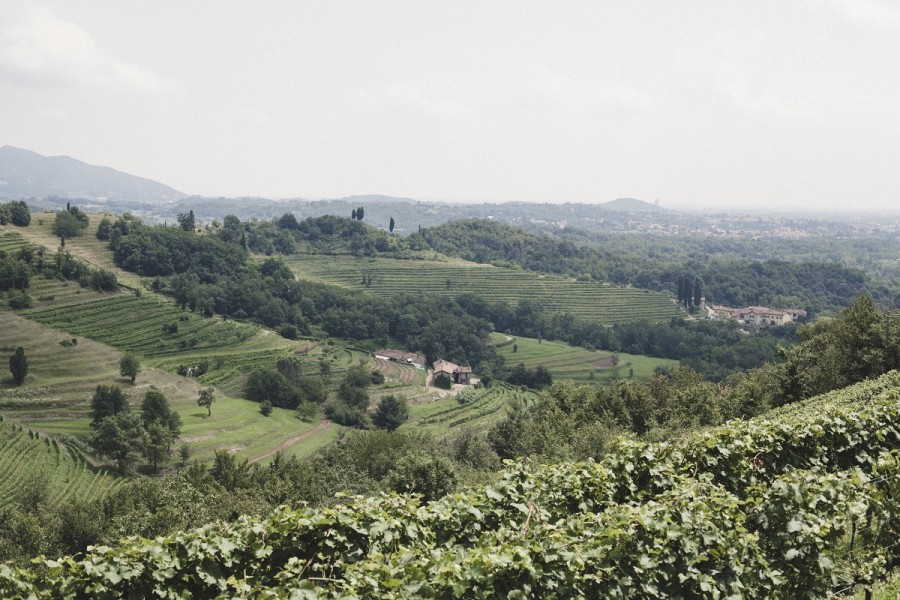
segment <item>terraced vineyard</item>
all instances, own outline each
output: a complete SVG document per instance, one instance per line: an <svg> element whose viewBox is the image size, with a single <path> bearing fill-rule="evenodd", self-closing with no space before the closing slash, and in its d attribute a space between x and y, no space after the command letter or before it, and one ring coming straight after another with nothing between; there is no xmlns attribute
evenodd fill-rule
<svg viewBox="0 0 900 600"><path fill-rule="evenodd" d="M29 361L29 373L23 386L15 386L7 381L0 381L0 411L8 420L27 425L29 429L56 436L86 437L90 431L90 399L97 384L121 384L134 408L151 385L160 388L182 417L182 433L178 443L190 445L194 459L205 460L211 458L215 450L226 449L244 458L257 458L283 446L287 455L306 455L337 437L340 428L333 426L317 429L297 444L293 441L316 428L317 424L300 422L293 411L276 408L270 417L261 416L258 403L240 399L228 391L234 382L226 380L227 385L221 388L210 415L195 403L201 382L148 366L139 375L135 386L128 385L118 374L119 352L109 346L81 337L76 345L64 346L59 342L71 342L70 337L23 318L9 311L0 311L0 330L8 332L17 340L27 340L26 351ZM253 366L274 366L275 349L268 353L262 350L248 354L263 362ZM239 351L232 355L212 356L212 360L223 360L222 370L227 370L229 358L244 359ZM190 353L169 359L194 364L198 358ZM0 344L4 356L11 351L7 345Z"/></svg>
<svg viewBox="0 0 900 600"><path fill-rule="evenodd" d="M215 450L224 449L253 460L265 460L277 448L289 455L305 456L338 437L341 428L327 423L304 423L290 410L276 409L269 418L261 416L258 403L240 399L247 374L257 367L273 368L279 358L291 355L300 358L305 373L319 373L319 360L325 360L331 368L330 386L336 386L346 369L360 360L368 360L364 354L337 347L320 347L307 341L293 342L253 324L206 317L180 310L173 302L143 289L140 296L133 292L99 293L70 282L34 277L30 286L36 307L18 314L0 310L0 324L6 323L16 343L25 345L31 368L24 386L0 385L0 406L6 416L46 434L85 437L89 432L89 400L97 383L123 384L117 370L121 351L140 354L144 367L134 388L127 388L133 405L151 384L163 390L183 420L181 442L190 445L195 459L209 459ZM91 214L91 226L82 237L67 240L66 250L94 265L110 269L135 290L142 287L137 278L114 267L109 250L93 236L99 217ZM32 226L22 229L22 236L3 234L4 244L11 249L32 242L53 251L60 241L50 231L52 213L34 216ZM211 416L195 404L200 385L213 385L220 391ZM181 366L195 367L205 364L207 371L200 377L181 377L176 374ZM163 327L178 329L172 333L163 333Z"/></svg>
<svg viewBox="0 0 900 600"><path fill-rule="evenodd" d="M23 315L0 309L0 329L26 348L30 371L23 387L0 382L0 410L8 417L47 434L83 437L89 434L90 399L96 384L124 384L118 372L119 350L131 349L149 357L134 387L124 385L134 406L151 384L161 389L183 418L182 441L192 448L195 459L209 459L215 450L225 448L247 458L255 458L283 445L287 454L307 454L338 436L338 426L318 430L301 444L285 444L315 427L298 420L293 411L276 409L270 418L262 417L257 403L239 399L247 371L260 367L273 368L278 358L311 346L308 342L291 342L256 326L205 318L178 310L173 304L149 295L139 298L130 293L100 294L55 280L35 280L44 285L40 294L54 297L53 301L37 300L32 314ZM318 372L319 357L330 361L336 383L341 373L360 356L344 349L314 349L304 364ZM214 382L221 392L210 416L195 403L201 384L210 386ZM181 377L174 373L180 365L194 366L207 361L210 371L201 378ZM178 322L180 336L161 336L162 323ZM7 355L14 348L1 341L0 348ZM159 348L154 340L163 340L165 345ZM181 340L188 340L182 351Z"/></svg>
<svg viewBox="0 0 900 600"><path fill-rule="evenodd" d="M214 386L229 395L238 396L242 394L245 381L251 371L258 368L273 368L279 359L292 357L299 361L302 374L316 376L320 374L320 360L325 360L330 366L330 375L325 389L336 388L348 368L354 364L368 362L367 354L340 348L319 347L310 343L286 343L263 330L255 340L241 345L236 350L218 349L171 355L153 362L158 368L174 373L182 366L192 367L205 362L208 366L208 372L194 378L203 386ZM273 343L269 347L265 346L267 338L276 338L268 341Z"/></svg>
<svg viewBox="0 0 900 600"><path fill-rule="evenodd" d="M492 333L491 338L497 347L498 353L503 356L508 366L514 366L521 363L530 368L542 366L549 370L555 379L570 379L583 383L605 383L621 378L632 378L638 380L645 380L651 376L656 368L660 367L669 370L676 369L680 363L676 360L656 358L646 356L590 350L573 346L560 342L553 342L522 337L513 338L499 333Z"/></svg>
<svg viewBox="0 0 900 600"><path fill-rule="evenodd" d="M474 425L483 426L489 425L503 417L512 404L517 403L526 406L537 399L537 393L530 390L523 390L511 385L497 382L486 388L467 388L457 396L449 396L435 402L410 406L410 420L405 427L425 427L439 434L462 425L470 426Z"/></svg>
<svg viewBox="0 0 900 600"><path fill-rule="evenodd" d="M35 300L35 307L46 308L52 306L58 306L75 303L81 303L93 300L110 298L112 294L81 287L77 282L61 280L39 276L33 276L29 283L29 292Z"/></svg>
<svg viewBox="0 0 900 600"><path fill-rule="evenodd" d="M127 351L135 352L149 357L169 355L188 349L201 349L233 347L247 341L260 331L256 325L203 317L182 311L174 304L156 297L148 296L137 297L131 294L116 294L97 300L67 305L63 307L42 307L29 310L23 313L29 318L50 327L81 336L85 336ZM177 333L161 337L162 326L177 324Z"/></svg>
<svg viewBox="0 0 900 600"><path fill-rule="evenodd" d="M88 502L102 497L123 483L124 479L116 478L91 468L78 451L29 429L0 417L0 507L5 506L16 499L17 495L34 482L41 484L46 481L50 504L57 505L67 500L72 499Z"/></svg>
<svg viewBox="0 0 900 600"><path fill-rule="evenodd" d="M465 293L475 293L490 301L500 301L515 304L520 300L535 300L551 312L568 313L595 320L608 325L644 319L663 320L683 316L682 312L666 295L638 289L602 284L460 261L423 261L341 256L302 255L288 257L285 262L301 277L367 291L375 294L430 293L456 296Z"/></svg>
<svg viewBox="0 0 900 600"><path fill-rule="evenodd" d="M439 394L425 387L427 372L423 369L417 369L409 364L403 364L377 358L373 358L370 364L371 368L380 372L385 376L385 383L370 391L371 406L375 406L383 396L391 394L405 397L412 406L431 403L440 398Z"/></svg>
<svg viewBox="0 0 900 600"><path fill-rule="evenodd" d="M5 227L0 227L0 251L6 251L4 252L14 251L25 245L25 241L19 233L11 231L4 231Z"/></svg>

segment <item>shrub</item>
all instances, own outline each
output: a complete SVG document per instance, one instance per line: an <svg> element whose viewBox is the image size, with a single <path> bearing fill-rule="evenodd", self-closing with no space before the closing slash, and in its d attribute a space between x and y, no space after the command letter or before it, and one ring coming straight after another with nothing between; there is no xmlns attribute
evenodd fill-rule
<svg viewBox="0 0 900 600"><path fill-rule="evenodd" d="M11 297L8 302L8 304L12 309L17 310L27 309L33 307L33 298L28 293L23 291L22 293Z"/></svg>
<svg viewBox="0 0 900 600"><path fill-rule="evenodd" d="M433 376L432 382L432 386L444 389L451 389L452 385L452 381L449 375L442 373L438 373Z"/></svg>
<svg viewBox="0 0 900 600"><path fill-rule="evenodd" d="M279 332L282 337L292 340L296 340L299 334L297 327L291 324L285 324L280 328Z"/></svg>

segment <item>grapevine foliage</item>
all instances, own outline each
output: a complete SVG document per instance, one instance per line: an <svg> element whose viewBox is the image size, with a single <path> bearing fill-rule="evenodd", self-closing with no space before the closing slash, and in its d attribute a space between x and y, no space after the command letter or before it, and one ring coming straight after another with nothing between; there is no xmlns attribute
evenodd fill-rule
<svg viewBox="0 0 900 600"><path fill-rule="evenodd" d="M426 503L414 496L347 497L343 504L326 508L280 508L261 521L245 519L230 525L213 525L153 540L129 538L116 547L94 547L85 555L52 560L38 558L32 570L0 565L0 596L7 598L231 597L450 598L531 597L674 598L780 598L821 597L837 587L867 581L898 559L890 550L898 533L900 454L900 373L891 374L750 420L731 423L677 442L651 443L623 440L602 461L538 466L509 463L497 483Z"/></svg>

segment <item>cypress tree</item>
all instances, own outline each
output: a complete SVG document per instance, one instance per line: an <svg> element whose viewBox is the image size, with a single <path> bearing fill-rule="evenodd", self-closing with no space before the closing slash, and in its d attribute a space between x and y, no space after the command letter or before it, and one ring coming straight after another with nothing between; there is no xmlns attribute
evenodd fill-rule
<svg viewBox="0 0 900 600"><path fill-rule="evenodd" d="M9 358L9 368L12 374L14 383L21 384L24 380L28 371L27 359L25 355L24 348L20 346L15 351Z"/></svg>

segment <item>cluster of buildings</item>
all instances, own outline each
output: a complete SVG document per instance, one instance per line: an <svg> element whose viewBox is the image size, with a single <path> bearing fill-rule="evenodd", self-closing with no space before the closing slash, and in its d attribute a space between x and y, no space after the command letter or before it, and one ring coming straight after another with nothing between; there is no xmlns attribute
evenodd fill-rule
<svg viewBox="0 0 900 600"><path fill-rule="evenodd" d="M422 355L414 353L391 349L380 349L375 351L375 358L400 363L409 364L418 369L425 369L426 362L426 358Z"/></svg>
<svg viewBox="0 0 900 600"><path fill-rule="evenodd" d="M468 366L461 366L445 360L439 359L433 363L433 377L443 373L454 383L466 385L471 384L472 368ZM419 354L393 349L377 349L374 354L375 358L403 364L408 364L413 366L418 369L425 369L426 365L426 360L425 356Z"/></svg>
<svg viewBox="0 0 900 600"><path fill-rule="evenodd" d="M468 385L470 382L472 371L471 367L467 366L460 366L445 360L439 359L433 363L433 378L441 374L446 375L454 383Z"/></svg>
<svg viewBox="0 0 900 600"><path fill-rule="evenodd" d="M715 319L719 318L736 319L740 324L750 325L758 327L777 326L785 325L806 317L808 313L801 309L775 309L759 306L752 306L740 308L734 308L718 305L708 307L708 318Z"/></svg>

